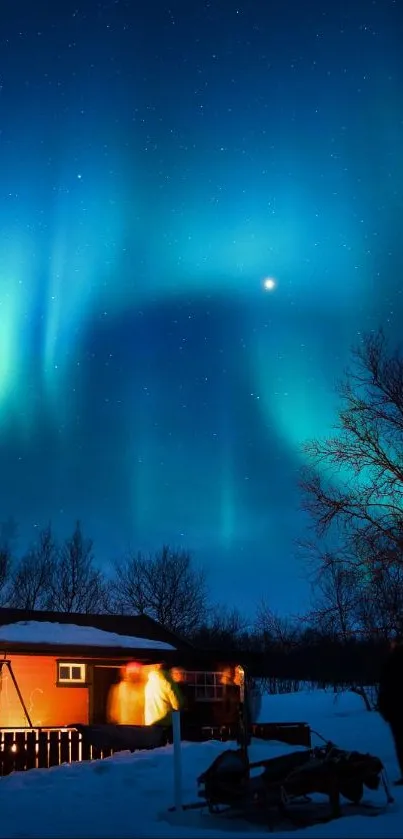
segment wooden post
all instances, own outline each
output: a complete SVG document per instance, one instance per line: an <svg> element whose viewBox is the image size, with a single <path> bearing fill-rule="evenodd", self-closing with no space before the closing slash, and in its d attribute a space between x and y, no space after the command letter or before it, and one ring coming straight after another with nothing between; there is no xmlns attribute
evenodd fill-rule
<svg viewBox="0 0 403 839"><path fill-rule="evenodd" d="M172 718L173 740L174 781L174 808L177 812L183 809L182 794L182 765L181 760L182 756L181 749L181 736L180 711L172 711Z"/></svg>
<svg viewBox="0 0 403 839"><path fill-rule="evenodd" d="M249 739L249 724L247 708L246 681L245 668L241 665L237 665L236 669L240 693L238 732L239 730L238 740L245 763L248 767L249 761L248 751Z"/></svg>

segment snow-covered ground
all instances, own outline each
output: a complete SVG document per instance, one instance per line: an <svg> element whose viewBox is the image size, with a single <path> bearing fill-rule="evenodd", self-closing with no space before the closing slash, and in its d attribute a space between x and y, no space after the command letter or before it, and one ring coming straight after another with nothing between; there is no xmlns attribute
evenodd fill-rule
<svg viewBox="0 0 403 839"><path fill-rule="evenodd" d="M0 780L0 835L3 839L38 837L78 837L100 839L107 837L177 837L181 839L213 839L217 837L259 839L270 836L297 839L295 831L272 833L243 823L210 816L206 811L168 812L174 802L172 746L150 752L122 753L106 760L14 774ZM306 721L317 731L342 747L370 752L382 758L390 779L397 778L398 771L392 741L387 727L377 714L364 711L362 700L354 694L347 693L336 696L331 692L306 691L295 694L264 697L260 721ZM396 839L403 836L403 788L392 789L396 800L382 815L372 816L355 815L299 831L303 839L321 839L325 837L367 837L371 839ZM197 800L196 778L228 744L211 742L203 744L182 744L183 799L188 802ZM251 748L251 759L273 756L286 752L289 747L276 743L260 743L255 741ZM365 800L380 803L384 801L383 791L365 792Z"/></svg>

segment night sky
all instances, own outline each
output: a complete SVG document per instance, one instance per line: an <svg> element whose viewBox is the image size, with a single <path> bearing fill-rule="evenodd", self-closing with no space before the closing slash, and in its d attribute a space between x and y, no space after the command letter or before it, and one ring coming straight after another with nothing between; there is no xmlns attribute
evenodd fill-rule
<svg viewBox="0 0 403 839"><path fill-rule="evenodd" d="M104 566L128 547L155 550L164 542L189 549L209 570L214 596L249 609L264 594L272 606L284 612L299 609L308 593L294 540L307 534L297 486L303 440L328 432L336 417L335 379L343 373L351 345L364 332L382 325L397 339L402 322L403 148L403 1L399 0L149 0L145 4L134 0L0 0L0 517L14 516L20 525L19 549L50 519L59 534L68 534L79 517Z"/></svg>

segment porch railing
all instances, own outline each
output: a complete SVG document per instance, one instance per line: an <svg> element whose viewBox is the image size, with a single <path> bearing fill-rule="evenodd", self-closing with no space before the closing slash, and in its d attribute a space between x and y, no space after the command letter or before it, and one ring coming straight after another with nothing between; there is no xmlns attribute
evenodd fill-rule
<svg viewBox="0 0 403 839"><path fill-rule="evenodd" d="M54 728L35 728L29 729L23 728L13 729L3 727L0 731L0 775L4 776L12 772L36 768L48 768L66 763L104 758L110 756L114 751L110 748L102 749L87 742L80 731L74 729Z"/></svg>
<svg viewBox="0 0 403 839"><path fill-rule="evenodd" d="M250 736L259 739L267 741L273 740L282 742L291 745L298 745L311 748L311 730L309 724L302 722L283 722L281 723L256 723L250 725L249 730ZM236 741L239 736L239 726L235 724L225 725L197 725L184 723L182 726L182 739L199 742L208 740L231 741Z"/></svg>
<svg viewBox="0 0 403 839"><path fill-rule="evenodd" d="M123 727L119 727L121 745L116 745L116 740L105 735L102 731L103 727L80 726L76 728L39 727L35 728L0 728L0 776L5 776L12 772L38 768L42 769L69 763L101 759L111 756L115 751L138 748L153 748L162 743L163 731L157 736L157 732L148 730L149 737L144 738L144 727L138 737L127 736L127 743ZM291 745L311 746L311 734L309 726L304 723L263 723L251 725L250 730L251 736L266 740L278 740ZM182 728L182 739L197 742L212 740L229 741L236 740L239 733L238 725L209 726L184 724ZM108 740L115 745L108 745Z"/></svg>

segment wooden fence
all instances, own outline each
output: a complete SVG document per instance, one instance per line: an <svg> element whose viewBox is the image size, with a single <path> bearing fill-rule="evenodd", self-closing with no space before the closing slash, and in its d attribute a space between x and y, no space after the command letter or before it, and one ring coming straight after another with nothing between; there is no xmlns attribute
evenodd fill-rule
<svg viewBox="0 0 403 839"><path fill-rule="evenodd" d="M251 725L251 732L253 737L265 740L275 740L286 743L290 745L300 745L311 749L311 730L309 724L302 722L285 722L281 723L259 723Z"/></svg>
<svg viewBox="0 0 403 839"><path fill-rule="evenodd" d="M100 759L111 756L114 752L124 749L134 750L132 739L115 748L107 744L109 739L99 730L103 727L84 727L80 730L73 728L4 728L0 729L0 776L5 776L14 771L21 771L37 768L43 769L68 763ZM304 723L263 723L251 725L250 736L266 740L278 740L291 745L311 746L311 734L309 726ZM188 726L184 725L182 729L182 739L199 742L215 739L223 742L236 740L239 733L238 725L212 726ZM138 740L136 748L152 748L162 743L161 739L146 744L143 736L142 741ZM94 742L90 743L91 735Z"/></svg>
<svg viewBox="0 0 403 839"><path fill-rule="evenodd" d="M299 745L307 748L311 748L311 730L308 724L303 722L286 722L282 723L261 723L251 724L249 730L251 737L257 738L267 741L273 740L282 742L291 745ZM239 738L239 728L237 724L227 725L216 726L186 725L182 726L182 736L184 740L201 742L206 740L235 741Z"/></svg>
<svg viewBox="0 0 403 839"><path fill-rule="evenodd" d="M110 756L113 752L112 748L100 749L83 740L82 733L74 729L44 728L22 729L0 729L0 775L4 776L12 772L36 768L48 768L66 763L104 758Z"/></svg>

